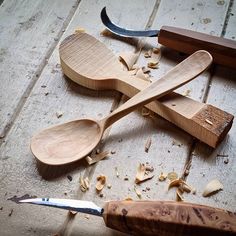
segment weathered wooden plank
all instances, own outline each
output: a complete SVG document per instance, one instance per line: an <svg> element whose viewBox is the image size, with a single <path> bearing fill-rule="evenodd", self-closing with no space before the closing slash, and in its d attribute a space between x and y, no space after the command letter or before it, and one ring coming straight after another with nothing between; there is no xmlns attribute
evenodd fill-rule
<svg viewBox="0 0 236 236"><path fill-rule="evenodd" d="M70 1L38 1L22 0L20 1L10 0L4 2L0 7L0 15L1 19L0 26L0 71L1 75L0 98L0 137L5 136L11 125L21 108L25 100L47 61L47 57L49 56L57 43L58 38L70 19L78 4L76 0Z"/></svg>
<svg viewBox="0 0 236 236"><path fill-rule="evenodd" d="M48 235L59 230L62 226L67 214L67 211L51 211L52 209L41 209L36 206L19 206L6 199L15 195L21 196L27 193L31 195L44 196L77 198L78 182L79 177L85 166L85 162L79 162L77 167L76 165L60 168L52 168L45 166L40 166L36 169L36 162L30 152L29 145L30 138L35 132L52 124L61 123L68 120L85 117L89 117L100 118L104 115L109 113L113 99L118 95L114 92L97 92L91 91L76 85L68 80L65 80L59 67L58 48L53 53L17 119L1 147L1 180L5 182L1 187L0 205L4 206L0 216L3 227L1 229L4 235L12 235L20 232L21 235L31 235L33 231L38 235ZM143 27L153 8L154 1L145 7L144 1L140 1L135 4L131 1L124 1L115 3L108 1L104 1L94 4L94 1L82 1L68 29L63 37L73 32L76 27L83 27L88 32L98 37L105 42L115 51L131 50L133 46L118 40L113 40L100 36L100 31L104 28L101 23L99 13L105 4L121 21L125 19L130 22L130 27L136 23L136 16L130 18L128 13L132 8L136 11L142 13L139 23ZM95 217L94 231L98 231L103 220ZM89 226L83 227L79 224L79 232L91 232ZM96 235L113 234L113 232L104 228ZM56 111L62 111L63 115L59 120L56 116ZM43 180L40 174L51 179L51 181ZM66 178L67 174L71 175L73 179L71 182ZM124 3L125 2L127 6L126 10L121 11ZM14 209L12 216L8 217L10 210Z"/></svg>
<svg viewBox="0 0 236 236"><path fill-rule="evenodd" d="M209 148L202 144L197 145L196 149L192 158L192 164L187 181L197 189L197 193L195 196L191 195L187 195L186 197L188 201L197 202L222 208L236 212L236 193L235 195L236 182L235 178L236 174L235 146L236 140L236 127L234 123L227 137L222 144L218 146L215 150ZM207 98L207 102L224 109L236 116L236 81L235 83L236 74L235 70L231 70L227 68L217 67L212 78L209 91ZM224 190L208 198L204 198L201 196L204 188L208 182L213 179L217 179L221 181L224 187ZM235 1L229 13L229 20L226 27L225 37L231 39L235 39L236 32L235 25L236 5Z"/></svg>
<svg viewBox="0 0 236 236"><path fill-rule="evenodd" d="M89 176L92 182L92 188L86 193L82 195L83 199L90 199L95 198L95 202L102 204L103 201L114 199L123 199L129 197L136 199L138 198L134 190L134 182L137 168L139 163L144 163L149 162L154 168L154 178L136 187L142 192L142 199L152 199L175 200L175 191L171 191L167 192L168 181L159 182L158 177L161 172L170 172L174 170L181 176L185 163L188 158L192 143L191 137L159 117L147 118L145 119L137 113L132 113L113 126L103 148L105 150L112 150L116 152L107 160L102 161L95 167L85 172L84 177ZM219 36L221 34L222 26L224 20L225 8L221 8L220 17L213 14L211 19L214 25L208 29L208 24L204 24L201 20L205 18L205 12L212 10L219 6L213 1L203 2L204 7L197 5L197 1L182 1L180 6L178 1L162 1L160 5L154 22L152 28L156 29L163 25L170 25L184 27L191 29L197 27L201 28L203 24L205 28L204 31L209 33L213 27ZM208 72L179 90L180 93L184 92L190 88L190 96L195 99L202 101L205 88L207 85L209 77ZM184 57L170 50L163 50L163 56L158 70L152 71L154 79L159 77L179 61L181 61ZM112 189L106 188L102 191L104 195L102 199L96 193L95 189L96 177L100 174L105 174L107 177L107 182L112 185ZM145 142L151 137L152 143L148 153L144 152ZM156 39L146 39L147 43L146 48L156 46ZM147 62L141 54L138 64L143 65ZM115 167L117 167L120 176L117 179ZM79 231L79 219L74 227ZM193 25L188 22L184 19L189 19ZM113 22L118 22L115 18ZM170 13L174 10L174 14ZM126 176L128 180L125 180Z"/></svg>

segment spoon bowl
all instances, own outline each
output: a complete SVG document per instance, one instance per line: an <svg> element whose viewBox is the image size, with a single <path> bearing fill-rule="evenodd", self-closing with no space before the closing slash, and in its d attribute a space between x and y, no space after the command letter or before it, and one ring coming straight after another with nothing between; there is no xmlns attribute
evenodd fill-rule
<svg viewBox="0 0 236 236"><path fill-rule="evenodd" d="M63 124L59 125L43 130L33 137L31 141L31 149L35 156L42 162L46 164L53 165L60 165L68 163L73 162L88 154L96 147L100 140L103 134L103 130L99 122L91 119L82 119L73 121Z"/></svg>

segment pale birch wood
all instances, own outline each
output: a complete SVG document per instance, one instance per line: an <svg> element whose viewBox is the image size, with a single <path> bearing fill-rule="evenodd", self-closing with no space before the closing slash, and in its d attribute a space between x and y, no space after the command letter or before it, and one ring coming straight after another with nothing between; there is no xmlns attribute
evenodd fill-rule
<svg viewBox="0 0 236 236"><path fill-rule="evenodd" d="M236 186L236 182L235 178L236 174L236 161L235 157L236 139L236 127L234 123L231 130L224 142L215 150L208 149L205 145L199 144L194 151L194 155L192 157L192 165L190 170L190 174L186 180L197 189L197 196L187 195L186 197L188 201L201 203L222 208L236 212L236 195L235 190ZM213 76L211 86L206 100L216 106L223 106L225 110L231 111L232 114L236 115L236 84L235 80L236 76L236 71L221 67L217 67ZM205 198L201 196L204 188L208 182L213 179L217 179L224 185L223 190L209 197ZM235 21L236 9L236 5L234 1L232 10L229 14L229 21L227 25L225 37L233 39L236 34Z"/></svg>
<svg viewBox="0 0 236 236"><path fill-rule="evenodd" d="M61 0L57 1L40 1L22 0L18 1L11 0L7 1L4 1L0 7L0 15L1 19L0 24L0 71L1 75L0 96L0 136L3 137L9 129L13 121L20 109L42 69L47 62L47 58L57 43L60 32L61 32L74 10L73 6L77 7L77 3L75 0L71 1L65 1Z"/></svg>

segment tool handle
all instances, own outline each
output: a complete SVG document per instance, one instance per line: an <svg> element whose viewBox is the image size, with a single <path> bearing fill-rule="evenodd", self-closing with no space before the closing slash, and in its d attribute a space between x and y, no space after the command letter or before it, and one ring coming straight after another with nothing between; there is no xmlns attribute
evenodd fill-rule
<svg viewBox="0 0 236 236"><path fill-rule="evenodd" d="M104 220L107 227L123 232L136 235L156 235L160 236L165 235L184 235L215 235L213 236L222 235L236 235L236 214L224 210L206 206L188 203L166 201L112 201L105 204L103 215Z"/></svg>
<svg viewBox="0 0 236 236"><path fill-rule="evenodd" d="M158 38L158 42L163 45L167 47L171 48L184 53L191 54L196 51L201 49L206 50L213 56L213 62L230 67L236 69L236 41L214 36L208 35L206 34L180 28L167 26L163 26L160 31Z"/></svg>

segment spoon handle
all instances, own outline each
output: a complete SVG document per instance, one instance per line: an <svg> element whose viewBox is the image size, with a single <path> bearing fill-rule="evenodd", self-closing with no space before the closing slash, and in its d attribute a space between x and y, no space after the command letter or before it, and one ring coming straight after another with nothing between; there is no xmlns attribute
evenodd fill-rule
<svg viewBox="0 0 236 236"><path fill-rule="evenodd" d="M161 78L152 84L148 87L137 94L122 105L101 121L103 124L105 129L121 118L128 114L134 110L138 107L146 104L153 100L165 95L170 92L192 80L193 79L209 67L212 62L212 56L208 52L203 50L199 50L191 55L186 59L180 63L171 70Z"/></svg>

